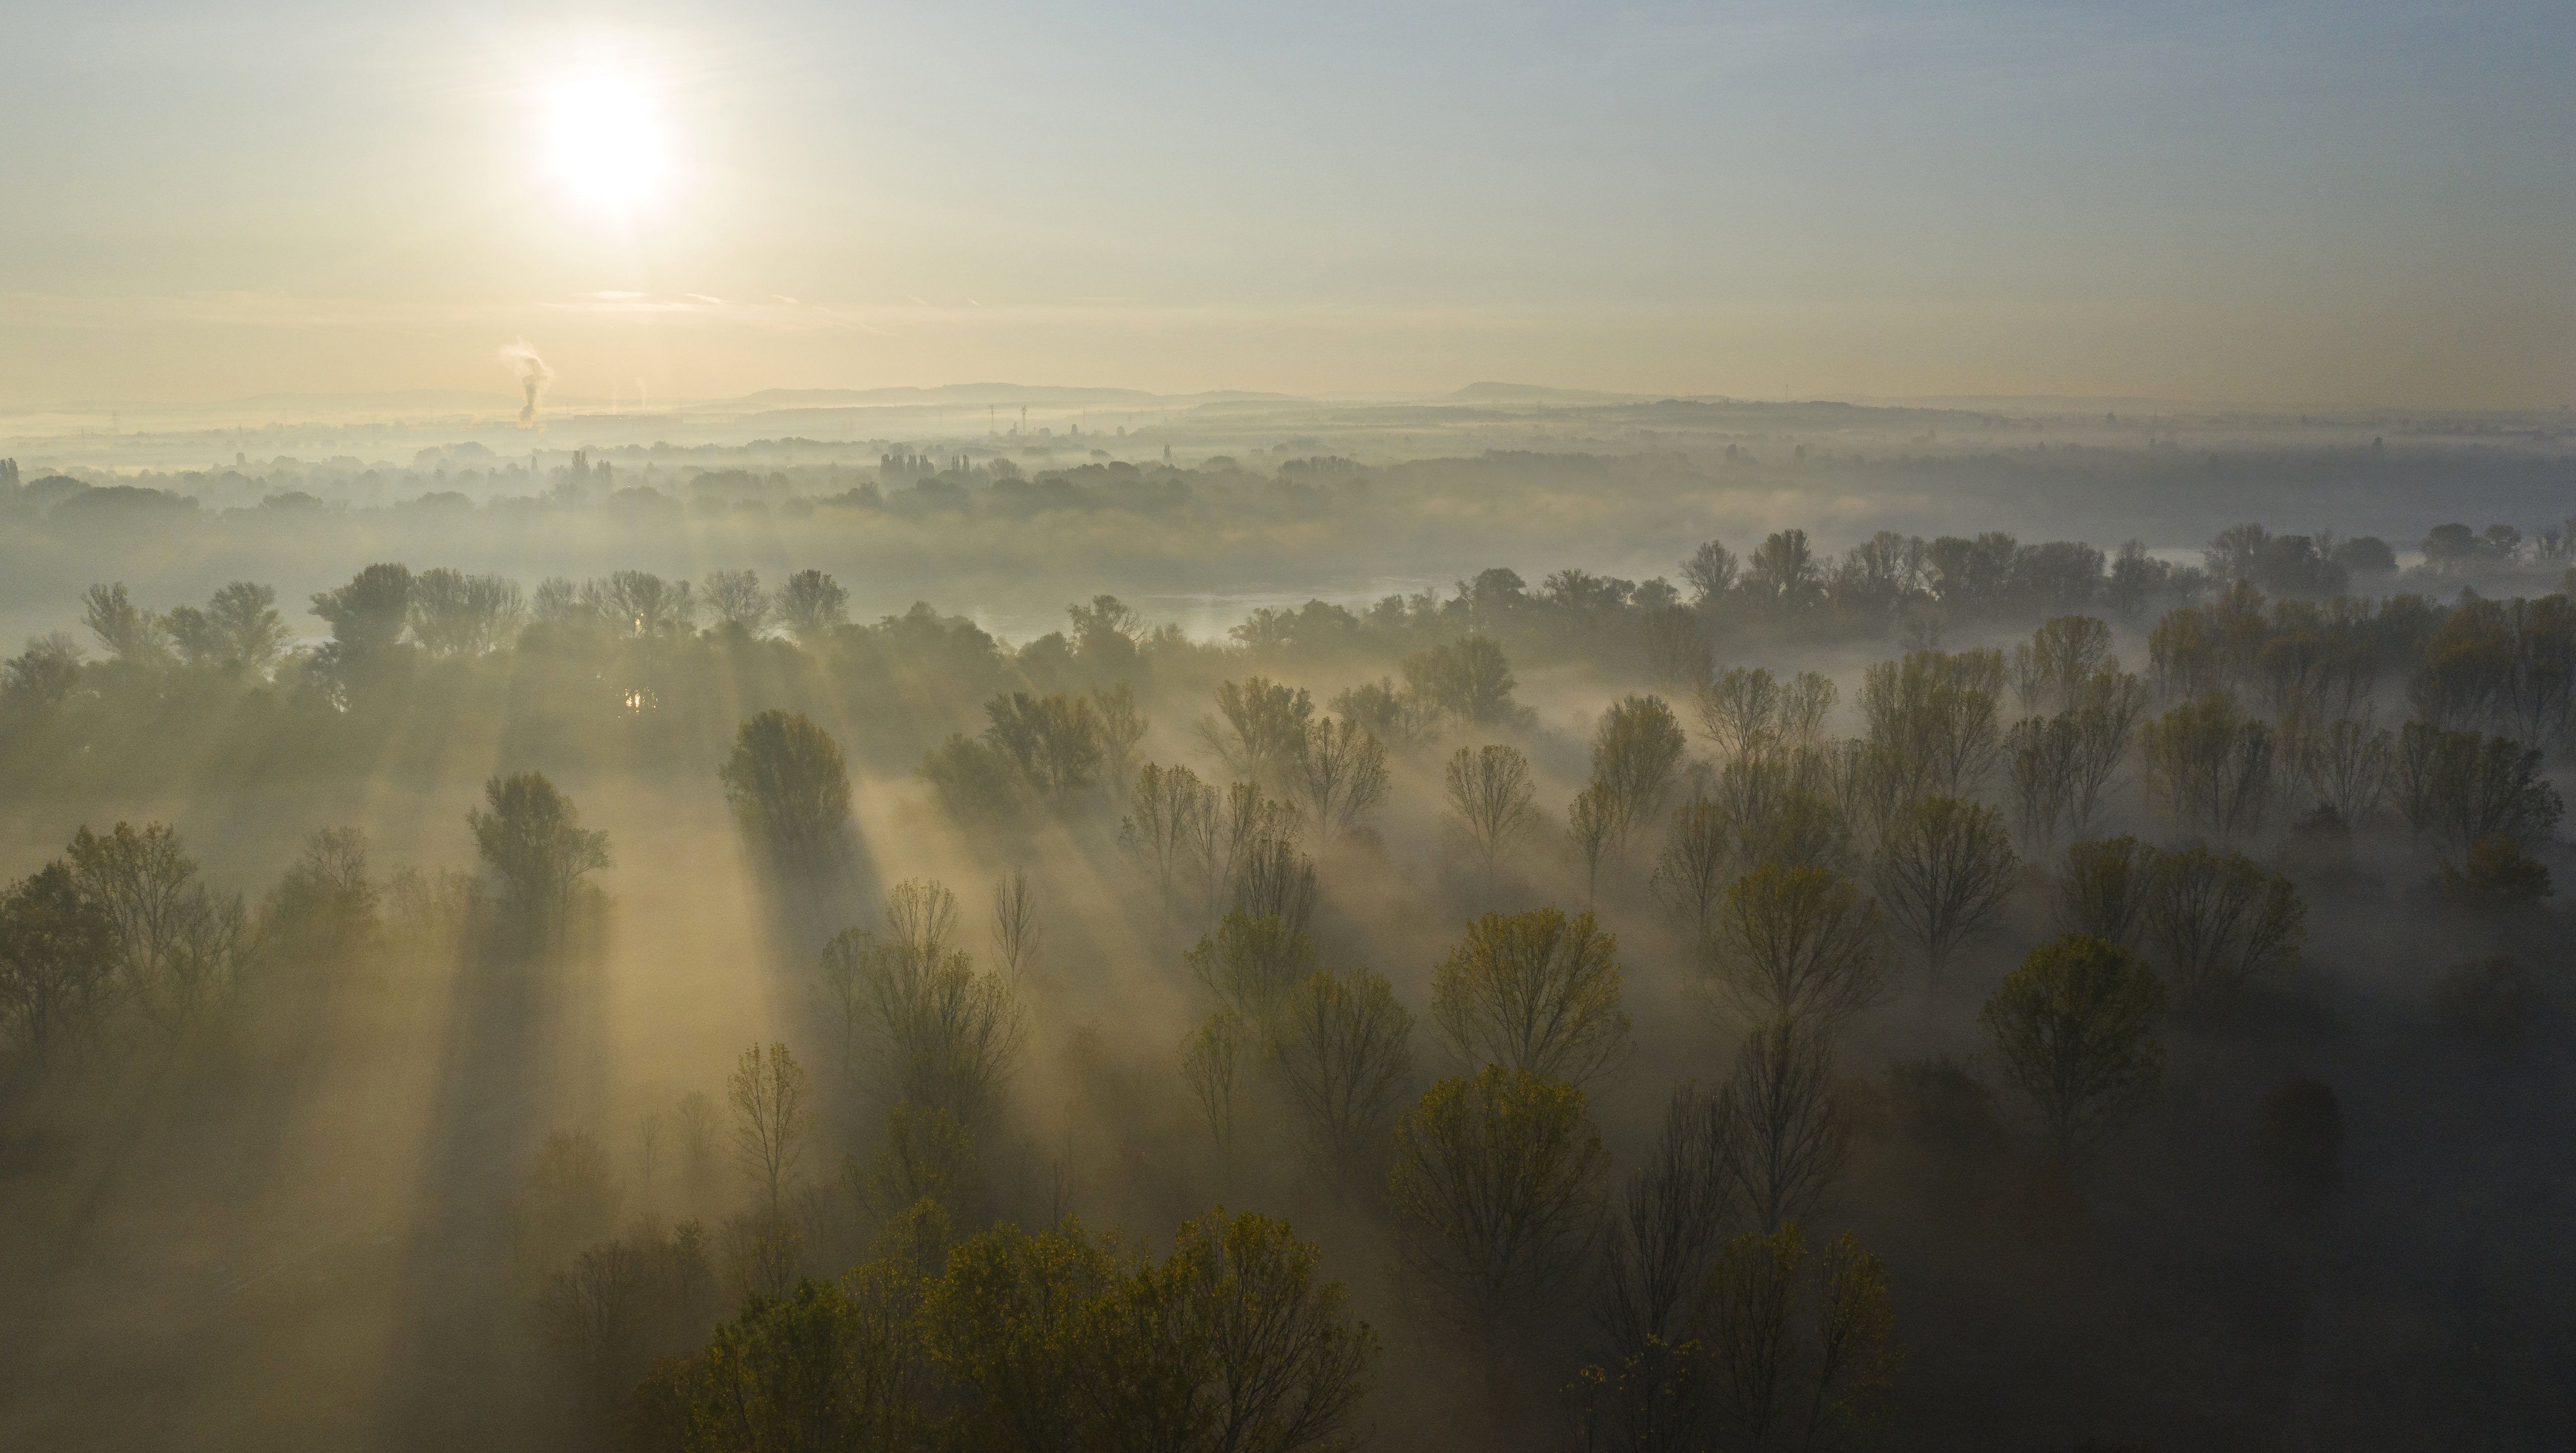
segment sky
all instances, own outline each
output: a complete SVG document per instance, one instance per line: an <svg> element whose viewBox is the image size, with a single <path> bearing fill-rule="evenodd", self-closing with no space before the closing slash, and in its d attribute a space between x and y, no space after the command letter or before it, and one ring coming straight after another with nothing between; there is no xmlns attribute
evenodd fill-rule
<svg viewBox="0 0 2576 1453"><path fill-rule="evenodd" d="M1479 380L1731 397L2068 395L2331 407L2565 408L2576 388L2576 4L1871 3L1517 4L790 3L356 6L307 0L12 0L0 146L0 405L420 389L510 392L515 344L544 357L562 398L707 399L757 390L989 381L1319 394L1441 391Z"/></svg>

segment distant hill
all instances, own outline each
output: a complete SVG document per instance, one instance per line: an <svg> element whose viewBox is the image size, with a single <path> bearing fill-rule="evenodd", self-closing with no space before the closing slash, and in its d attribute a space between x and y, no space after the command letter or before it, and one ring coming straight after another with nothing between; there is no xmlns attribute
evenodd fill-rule
<svg viewBox="0 0 2576 1453"><path fill-rule="evenodd" d="M920 387L887 387L864 389L768 389L723 402L719 406L765 409L947 405L960 406L1114 407L1249 401L1294 401L1291 395L1218 390L1186 395L1163 395L1133 389L981 383Z"/></svg>
<svg viewBox="0 0 2576 1453"><path fill-rule="evenodd" d="M1649 395L1557 388L1534 385L1487 381L1470 384L1444 397L1461 402L1488 403L1526 402L1605 403L1629 402Z"/></svg>
<svg viewBox="0 0 2576 1453"><path fill-rule="evenodd" d="M393 412L517 409L522 401L517 396L459 390L422 389L364 393L272 393L232 399L205 406L214 411Z"/></svg>

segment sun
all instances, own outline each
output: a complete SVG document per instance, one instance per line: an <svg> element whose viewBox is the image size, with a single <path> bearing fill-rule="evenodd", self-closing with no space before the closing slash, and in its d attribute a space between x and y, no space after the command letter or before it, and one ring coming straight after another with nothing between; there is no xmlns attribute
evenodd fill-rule
<svg viewBox="0 0 2576 1453"><path fill-rule="evenodd" d="M659 198L668 178L668 141L652 88L641 74L594 65L566 77L549 89L545 109L546 145L554 178L575 196L601 210L624 215Z"/></svg>

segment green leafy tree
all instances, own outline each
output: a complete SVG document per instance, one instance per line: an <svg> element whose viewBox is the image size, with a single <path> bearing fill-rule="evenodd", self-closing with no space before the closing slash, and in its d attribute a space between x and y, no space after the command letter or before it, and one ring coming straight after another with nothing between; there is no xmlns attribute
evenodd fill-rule
<svg viewBox="0 0 2576 1453"><path fill-rule="evenodd" d="M11 886L0 900L0 1019L19 1051L38 1063L90 1029L114 1000L116 925L105 908L83 892L71 867L57 860Z"/></svg>
<svg viewBox="0 0 2576 1453"><path fill-rule="evenodd" d="M483 864L500 884L505 901L520 913L522 922L540 931L561 936L583 876L614 865L606 831L581 829L576 806L541 774L527 773L489 779L485 792L487 808L469 812L467 819Z"/></svg>
<svg viewBox="0 0 2576 1453"><path fill-rule="evenodd" d="M841 751L830 736L803 716L772 709L742 722L731 755L718 771L727 802L747 835L774 864L794 872L818 874L834 866L846 844L852 794Z"/></svg>

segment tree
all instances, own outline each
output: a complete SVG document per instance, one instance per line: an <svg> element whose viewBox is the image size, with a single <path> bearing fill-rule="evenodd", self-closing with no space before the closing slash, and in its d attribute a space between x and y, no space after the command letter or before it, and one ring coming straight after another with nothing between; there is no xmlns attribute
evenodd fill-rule
<svg viewBox="0 0 2576 1453"><path fill-rule="evenodd" d="M2073 844L2067 850L2064 867L2051 890L2051 912L2059 933L2102 938L2124 949L2134 949L2146 926L2154 890L2156 850L2129 834L2107 839Z"/></svg>
<svg viewBox="0 0 2576 1453"><path fill-rule="evenodd" d="M1254 1024L1268 1024L1295 988L1314 971L1314 953L1306 933L1284 926L1277 917L1258 917L1237 909L1226 915L1215 931L1183 956L1193 975L1224 1006Z"/></svg>
<svg viewBox="0 0 2576 1453"><path fill-rule="evenodd" d="M984 1127L1012 1073L1026 1032L1010 986L975 969L972 956L953 947L956 930L955 895L929 880L907 880L890 891L882 935L852 928L836 936L823 950L819 981L822 997L839 1021L846 1065L871 1077L880 1099L940 1109L971 1130Z"/></svg>
<svg viewBox="0 0 2576 1453"><path fill-rule="evenodd" d="M367 566L346 585L311 596L312 612L330 624L339 665L352 666L373 660L397 644L408 620L413 579L408 569L399 563L381 563Z"/></svg>
<svg viewBox="0 0 2576 1453"><path fill-rule="evenodd" d="M2243 716L2226 693L2211 693L2173 708L2145 727L2143 745L2152 799L2181 827L2228 841L2258 830L2268 807L2274 780L2276 734L2267 724Z"/></svg>
<svg viewBox="0 0 2576 1453"><path fill-rule="evenodd" d="M1739 1051L1730 1083L1716 1110L1726 1149L1722 1164L1732 1177L1734 1198L1757 1227L1775 1228L1813 1211L1841 1173L1848 1156L1849 1129L1828 1095L1832 1078L1831 1021L1782 1018L1752 1032Z"/></svg>
<svg viewBox="0 0 2576 1453"><path fill-rule="evenodd" d="M120 821L104 836L81 826L66 850L66 860L77 881L81 896L105 912L112 929L111 966L119 999L147 1001L159 990L161 978L180 938L199 869L169 825L147 822L140 830Z"/></svg>
<svg viewBox="0 0 2576 1453"><path fill-rule="evenodd" d="M2361 823L2377 812L2387 798L2394 768L2395 750L2393 735L2366 719L2341 718L2325 724L2306 723L2290 742L2291 767L2317 804L2330 808L2346 823Z"/></svg>
<svg viewBox="0 0 2576 1453"><path fill-rule="evenodd" d="M160 618L133 605L123 582L112 585L94 584L83 594L84 622L116 661L148 667L166 660L168 647L167 630Z"/></svg>
<svg viewBox="0 0 2576 1453"><path fill-rule="evenodd" d="M1089 698L1059 694L1041 697L1017 691L994 698L985 705L990 722L984 739L1012 761L1029 787L1042 797L1062 804L1088 789L1103 759L1098 722Z"/></svg>
<svg viewBox="0 0 2576 1453"><path fill-rule="evenodd" d="M1361 826L1385 800L1391 787L1386 750L1378 738L1347 717L1337 720L1328 717L1308 724L1296 766L1296 783L1316 825L1319 840L1328 844L1337 834Z"/></svg>
<svg viewBox="0 0 2576 1453"><path fill-rule="evenodd" d="M1720 986L1750 1018L1765 1022L1802 1021L1832 1026L1875 1003L1885 992L1893 972L1884 921L1876 905L1862 899L1853 883L1816 866L1762 866L1729 887L1718 923L1712 969Z"/></svg>
<svg viewBox="0 0 2576 1453"><path fill-rule="evenodd" d="M1302 933L1310 920L1320 893L1314 863L1286 836L1259 839L1242 854L1234 878L1233 910L1257 919L1275 920L1291 932Z"/></svg>
<svg viewBox="0 0 2576 1453"><path fill-rule="evenodd" d="M2077 614L2048 620L2036 631L2029 645L2016 648L2011 665L2017 698L2025 710L2060 714L2074 711L2079 706L2085 685L2102 669L2118 670L2111 652L2111 630L2104 621Z"/></svg>
<svg viewBox="0 0 2576 1453"><path fill-rule="evenodd" d="M1206 795L1203 811L1188 820L1187 857L1198 884L1207 918L1211 923L1240 899L1247 871L1268 846L1294 839L1299 827L1293 805L1265 795L1255 782L1237 782Z"/></svg>
<svg viewBox="0 0 2576 1453"><path fill-rule="evenodd" d="M1711 668L1710 645L1695 609L1672 603L1645 612L1640 627L1641 649L1649 672L1657 684L1669 690L1691 693L1709 682Z"/></svg>
<svg viewBox="0 0 2576 1453"><path fill-rule="evenodd" d="M2001 652L1984 650L1949 654L1923 650L1867 668L1859 698L1869 742L1896 772L1904 796L1972 796L1991 772L2001 752L1998 699L2005 679Z"/></svg>
<svg viewBox="0 0 2576 1453"><path fill-rule="evenodd" d="M28 639L26 651L0 667L0 708L45 709L67 700L77 685L82 665L82 649L68 633L56 631Z"/></svg>
<svg viewBox="0 0 2576 1453"><path fill-rule="evenodd" d="M1229 1008L1221 1008L1182 1042L1180 1060L1183 1077L1218 1149L1221 1164L1230 1175L1234 1140L1236 1104L1247 1049L1251 1041L1251 1028L1241 1015Z"/></svg>
<svg viewBox="0 0 2576 1453"><path fill-rule="evenodd" d="M1044 931L1030 874L1025 869L1014 867L996 881L994 888L993 942L1007 984L1016 990L1035 963Z"/></svg>
<svg viewBox="0 0 2576 1453"><path fill-rule="evenodd" d="M1487 893L1491 894L1500 864L1538 823L1533 806L1535 787L1527 760L1516 748L1495 743L1476 748L1460 747L1444 768L1450 827L1467 841L1483 866Z"/></svg>
<svg viewBox="0 0 2576 1453"><path fill-rule="evenodd" d="M835 865L846 845L852 795L842 754L831 737L804 717L773 709L757 714L740 725L732 754L718 771L726 799L746 834L773 863L789 871L818 876Z"/></svg>
<svg viewBox="0 0 2576 1453"><path fill-rule="evenodd" d="M1231 774L1269 787L1289 781L1305 749L1313 705L1308 691L1254 676L1245 680L1221 682L1215 693L1218 713L1199 722L1198 733Z"/></svg>
<svg viewBox="0 0 2576 1453"><path fill-rule="evenodd" d="M1578 1088L1521 1070L1488 1065L1471 1078L1451 1078L1434 1085L1397 1126L1389 1186L1390 1201L1404 1229L1407 1263L1452 1300L1462 1323L1491 1332L1506 1319L1542 1304L1579 1265L1586 1247L1607 1158Z"/></svg>
<svg viewBox="0 0 2576 1453"><path fill-rule="evenodd" d="M790 575L776 596L777 616L799 643L810 648L825 640L847 620L848 592L829 575L810 568Z"/></svg>
<svg viewBox="0 0 2576 1453"><path fill-rule="evenodd" d="M1367 1324L1350 1318L1341 1284L1321 1280L1319 1248L1294 1236L1286 1222L1248 1213L1228 1217L1220 1208L1185 1224L1176 1232L1171 1257L1138 1278L1142 1298L1159 1313L1149 1323L1172 1329L1189 1355L1186 1381L1197 1395L1173 1400L1189 1438L1162 1446L1219 1453L1282 1453L1339 1441L1367 1390L1379 1343Z"/></svg>
<svg viewBox="0 0 2576 1453"><path fill-rule="evenodd" d="M2030 1101L2059 1160L2072 1162L2089 1153L2131 1120L2151 1100L2162 1074L2164 1054L2154 1032L2165 1005L2164 987L2136 956L2105 939L2070 934L2032 951L1991 997L1979 1016L1994 1045L1998 1067L2008 1084Z"/></svg>
<svg viewBox="0 0 2576 1453"><path fill-rule="evenodd" d="M1815 746L1825 720L1838 695L1832 680L1814 672L1804 672L1782 684L1767 669L1732 668L1697 692L1695 699L1702 734L1710 740L1722 762L1758 758Z"/></svg>
<svg viewBox="0 0 2576 1453"><path fill-rule="evenodd" d="M1650 826L1661 812L1687 748L1686 738L1669 707L1657 697L1630 695L1615 702L1601 720L1591 750L1592 783L1608 812L1613 841L1622 849L1631 833Z"/></svg>
<svg viewBox="0 0 2576 1453"><path fill-rule="evenodd" d="M1447 1049L1462 1068L1494 1063L1583 1087L1607 1073L1628 1049L1631 1023L1619 1006L1623 979L1615 958L1616 938L1600 931L1588 912L1570 919L1556 909L1545 909L1509 915L1489 913L1476 920L1432 979L1432 1018Z"/></svg>
<svg viewBox="0 0 2576 1453"><path fill-rule="evenodd" d="M719 626L740 631L744 636L757 638L766 628L775 610L770 594L761 586L756 572L749 569L721 569L712 572L705 578L703 595Z"/></svg>
<svg viewBox="0 0 2576 1453"><path fill-rule="evenodd" d="M930 1421L923 1403L929 1369L919 1311L924 1293L919 1281L889 1263L870 1263L835 1283L805 1279L785 1298L754 1297L736 1320L720 1326L695 1364L688 1389L688 1448L715 1453L783 1453L787 1450L918 1447L928 1439Z"/></svg>
<svg viewBox="0 0 2576 1453"><path fill-rule="evenodd" d="M2203 1005L2263 975L2294 963L2305 941L2305 908L2289 879L2242 855L2198 847L2155 855L2145 915L2148 936L2171 978L2175 998L2188 1005Z"/></svg>
<svg viewBox="0 0 2576 1453"><path fill-rule="evenodd" d="M292 637L276 607L274 588L251 582L234 582L215 591L204 613L195 615L189 634L193 639L180 640L173 611L174 642L189 658L253 676L263 675L283 655Z"/></svg>
<svg viewBox="0 0 2576 1453"><path fill-rule="evenodd" d="M11 886L0 900L0 1021L22 1053L40 1065L61 1043L86 1031L113 1000L116 926L107 909L84 893L70 866L57 860Z"/></svg>
<svg viewBox="0 0 2576 1453"><path fill-rule="evenodd" d="M1735 860L1733 836L1719 807L1705 797L1696 797L1675 814L1664 850L1659 856L1649 884L1660 903L1688 928L1693 949L1706 953Z"/></svg>
<svg viewBox="0 0 2576 1453"><path fill-rule="evenodd" d="M1177 765L1167 768L1148 762L1138 770L1128 813L1121 820L1119 844L1154 883L1169 917L1173 905L1176 883L1188 867L1199 824L1213 809L1211 792L1188 767Z"/></svg>
<svg viewBox="0 0 2576 1453"><path fill-rule="evenodd" d="M1612 1346L1626 1351L1655 1350L1667 1355L1686 1339L1685 1330L1735 1211L1734 1143L1729 1129L1730 1105L1687 1084L1672 1091L1657 1141L1648 1158L1625 1179L1621 1200L1602 1245L1604 1272L1597 1317Z"/></svg>
<svg viewBox="0 0 2576 1453"><path fill-rule="evenodd" d="M1273 1025L1270 1050L1284 1084L1305 1115L1317 1148L1332 1164L1349 1166L1369 1159L1413 1067L1410 1040L1412 1020L1383 977L1361 967L1342 975L1320 970L1308 976L1287 997Z"/></svg>
<svg viewBox="0 0 2576 1453"><path fill-rule="evenodd" d="M575 805L539 773L490 778L485 793L488 810L470 811L466 818L485 867L499 880L505 896L532 930L560 936L582 876L614 865L606 832L579 828Z"/></svg>
<svg viewBox="0 0 2576 1453"><path fill-rule="evenodd" d="M1441 644L1404 658L1400 666L1413 693L1433 711L1468 724L1486 726L1504 725L1526 715L1511 699L1517 683L1500 646L1488 636L1471 635L1460 640Z"/></svg>
<svg viewBox="0 0 2576 1453"><path fill-rule="evenodd" d="M413 579L409 593L408 620L413 639L430 654L441 657L474 657L498 647L514 636L528 612L516 583L497 575L468 576L454 569L427 569Z"/></svg>
<svg viewBox="0 0 2576 1453"><path fill-rule="evenodd" d="M733 1146L737 1164L763 1189L772 1221L783 1219L785 1192L791 1183L813 1124L808 1075L783 1043L772 1043L765 1052L758 1044L746 1049L726 1085L734 1113Z"/></svg>
<svg viewBox="0 0 2576 1453"><path fill-rule="evenodd" d="M370 878L368 847L363 833L355 828L320 829L307 837L303 851L263 902L256 936L263 956L310 965L345 964L375 945L384 926L378 911L382 896Z"/></svg>
<svg viewBox="0 0 2576 1453"><path fill-rule="evenodd" d="M1683 579L1691 587L1694 605L1706 609L1733 589L1738 572L1737 557L1719 541L1711 540L1701 544L1689 559L1682 562L1680 568Z"/></svg>
<svg viewBox="0 0 2576 1453"><path fill-rule="evenodd" d="M1731 1446L1816 1450L1844 1445L1862 1433L1869 1402L1892 1383L1899 1360L1894 1344L1894 1305L1884 1264L1847 1234L1836 1241L1819 1266L1808 1269L1803 1238L1795 1224L1784 1224L1768 1234L1748 1233L1729 1245L1712 1280L1700 1337L1714 1365L1717 1419Z"/></svg>
<svg viewBox="0 0 2576 1453"><path fill-rule="evenodd" d="M2462 854L2490 837L2503 836L2519 845L2544 840L2563 814L2563 799L2557 788L2543 777L2543 754L2509 738L2468 731L2444 731L2412 721L2400 729L2394 765L2394 794L2399 812L2419 841L2429 842L2446 854Z"/></svg>
<svg viewBox="0 0 2576 1453"><path fill-rule="evenodd" d="M2016 881L2018 862L1998 812L1971 802L1940 797L1920 799L1899 810L1881 839L1873 881L1891 921L1922 950L1932 975L1938 977L1957 948L1993 926Z"/></svg>
<svg viewBox="0 0 2576 1453"><path fill-rule="evenodd" d="M1598 874L1604 861L1613 855L1619 832L1619 810L1599 784L1593 784L1579 792L1568 808L1568 842L1584 864L1587 909L1596 898Z"/></svg>
<svg viewBox="0 0 2576 1453"><path fill-rule="evenodd" d="M1103 1423L1112 1421L1109 1399L1143 1381L1176 1401L1182 1381L1168 1360L1173 1349L1158 1338L1144 1339L1126 1318L1113 1319L1124 1270L1112 1249L1094 1243L1076 1222L1034 1235L1008 1222L970 1237L952 1249L944 1271L927 1289L921 1312L922 1338L936 1367L956 1386L955 1446L1000 1450L1048 1450L1105 1446Z"/></svg>
<svg viewBox="0 0 2576 1453"><path fill-rule="evenodd" d="M1095 688L1091 694L1096 737L1103 769L1117 793L1123 797L1135 776L1135 752L1149 725L1126 681L1121 681L1107 689Z"/></svg>

